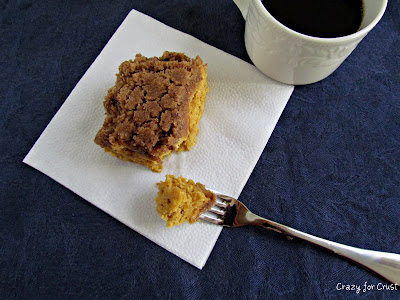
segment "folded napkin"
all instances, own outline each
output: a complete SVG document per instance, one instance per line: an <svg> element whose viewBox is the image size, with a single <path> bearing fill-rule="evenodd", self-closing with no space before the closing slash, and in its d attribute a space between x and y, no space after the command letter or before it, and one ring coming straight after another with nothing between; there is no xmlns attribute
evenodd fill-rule
<svg viewBox="0 0 400 300"><path fill-rule="evenodd" d="M165 179L166 174L182 175L204 184L210 188L238 197L264 148L293 90L293 86L280 84L268 78L251 65L183 33L169 27L139 12L132 10L73 90L23 161L47 175L99 208L162 247L201 269L204 265L223 227L201 222L192 225L184 224L167 229L166 222L158 216L154 199L157 192L156 183ZM103 151L93 140L104 119L103 101L108 89L114 85L120 62L134 58L137 52L149 57L161 56L164 50L182 52L191 57L199 55L208 66L209 89L197 143L190 151L172 155L165 159L163 173L155 173L143 166L120 160Z"/></svg>

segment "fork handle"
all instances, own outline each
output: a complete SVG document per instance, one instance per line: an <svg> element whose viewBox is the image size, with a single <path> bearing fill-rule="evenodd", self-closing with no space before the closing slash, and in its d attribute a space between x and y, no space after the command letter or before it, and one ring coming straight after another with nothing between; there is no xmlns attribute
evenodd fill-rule
<svg viewBox="0 0 400 300"><path fill-rule="evenodd" d="M397 285L400 285L400 255L398 254L377 251L362 249L334 242L308 234L284 225L262 218L258 224L253 225L258 225L268 229L273 230L291 237L295 237L306 241L331 251L352 261L360 265L381 276L387 280Z"/></svg>

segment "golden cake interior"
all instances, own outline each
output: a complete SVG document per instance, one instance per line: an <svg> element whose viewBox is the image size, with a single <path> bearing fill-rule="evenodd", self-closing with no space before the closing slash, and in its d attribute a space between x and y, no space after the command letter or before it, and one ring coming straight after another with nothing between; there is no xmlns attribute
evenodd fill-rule
<svg viewBox="0 0 400 300"><path fill-rule="evenodd" d="M210 191L206 189L204 185L200 183L195 183L193 180L182 177L176 177L172 175L166 175L166 181L157 183L158 193L155 199L157 207L157 211L161 217L163 219L167 221L167 227L171 227L185 222L186 221L191 224L198 221L199 217L203 212L207 211L213 206L216 201L216 195Z"/></svg>
<svg viewBox="0 0 400 300"><path fill-rule="evenodd" d="M122 63L119 68L115 85L109 90L104 102L106 116L102 127L96 135L95 142L107 151L121 159L145 165L155 172L161 172L164 158L174 152L185 151L189 150L195 145L199 122L203 114L206 95L208 91L207 82L207 67L198 56L194 59L189 58L185 54L167 51L160 57L147 58L138 53L134 61L130 60Z"/></svg>

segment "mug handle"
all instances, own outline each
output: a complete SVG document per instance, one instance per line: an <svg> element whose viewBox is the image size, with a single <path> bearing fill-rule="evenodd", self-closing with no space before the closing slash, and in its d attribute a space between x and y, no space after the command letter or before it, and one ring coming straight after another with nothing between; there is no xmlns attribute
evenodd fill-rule
<svg viewBox="0 0 400 300"><path fill-rule="evenodd" d="M233 1L239 9L241 12L244 19L246 20L248 10L249 6L250 0L233 0Z"/></svg>

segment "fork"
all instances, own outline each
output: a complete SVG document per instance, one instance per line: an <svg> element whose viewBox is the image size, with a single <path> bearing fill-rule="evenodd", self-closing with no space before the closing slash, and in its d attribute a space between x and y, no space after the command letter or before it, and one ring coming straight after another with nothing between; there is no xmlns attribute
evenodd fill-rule
<svg viewBox="0 0 400 300"><path fill-rule="evenodd" d="M345 245L308 234L292 228L261 217L251 212L243 203L236 199L211 190L216 196L216 202L209 210L200 215L201 220L228 227L237 227L247 225L251 225L260 226L273 231L286 235L288 239L297 238L319 246L362 266L389 281L400 286L400 255L398 254L363 249Z"/></svg>

